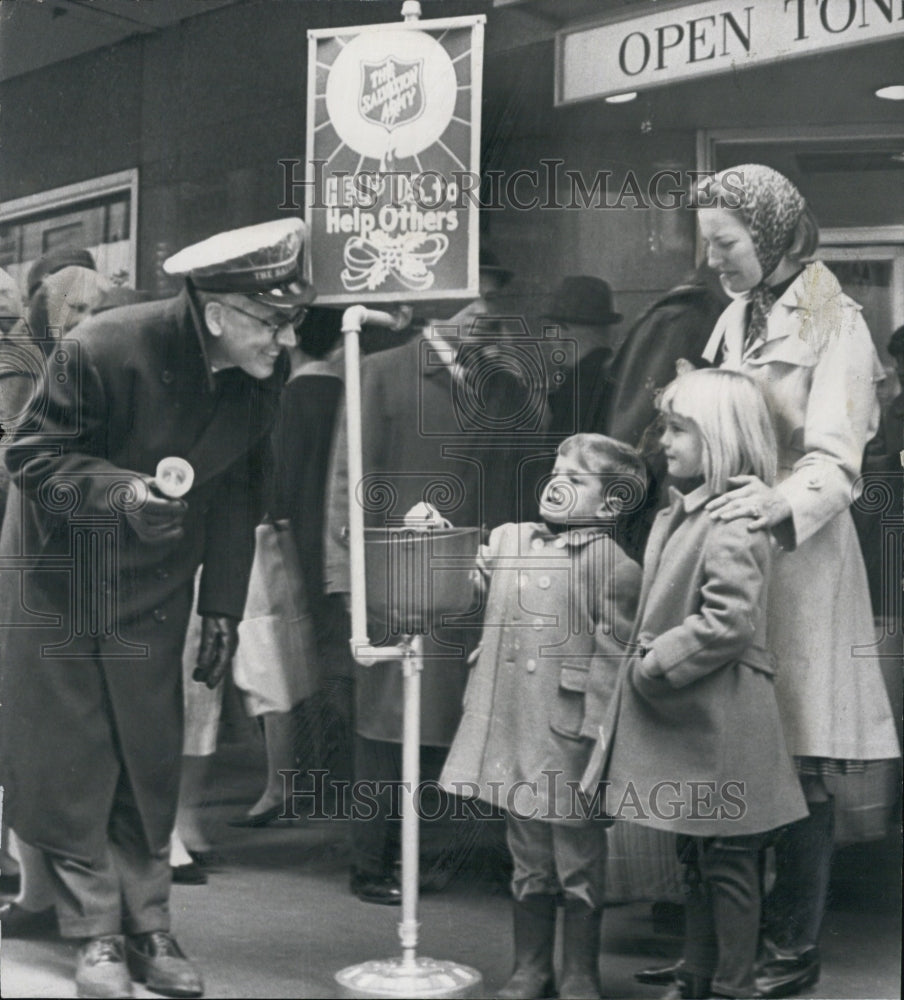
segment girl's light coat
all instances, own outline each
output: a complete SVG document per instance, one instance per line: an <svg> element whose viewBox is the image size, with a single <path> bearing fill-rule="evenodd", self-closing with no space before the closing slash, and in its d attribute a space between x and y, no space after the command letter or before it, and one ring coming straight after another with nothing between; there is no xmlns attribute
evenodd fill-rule
<svg viewBox="0 0 904 1000"><path fill-rule="evenodd" d="M794 768L786 747L774 691L773 661L765 647L765 607L772 543L767 532L748 532L749 518L719 523L703 509L712 494L702 486L685 497L672 488L672 503L655 519L647 547L635 640L652 651L664 672L662 677L648 677L641 669L641 655L636 655L623 668L612 707L613 721L584 778L584 786L591 794L599 777L606 779L606 808L609 815L667 831L701 837L745 835L767 831L805 816L807 811Z"/></svg>

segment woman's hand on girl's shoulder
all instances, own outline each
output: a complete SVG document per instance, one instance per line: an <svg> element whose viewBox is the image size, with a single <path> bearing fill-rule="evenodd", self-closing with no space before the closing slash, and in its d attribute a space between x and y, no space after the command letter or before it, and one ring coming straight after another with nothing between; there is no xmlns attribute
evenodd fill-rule
<svg viewBox="0 0 904 1000"><path fill-rule="evenodd" d="M731 490L713 499L706 505L706 509L714 520L728 521L747 516L752 519L748 527L749 532L772 528L792 516L792 510L786 498L774 488L768 486L755 476L745 475L730 478L728 482Z"/></svg>

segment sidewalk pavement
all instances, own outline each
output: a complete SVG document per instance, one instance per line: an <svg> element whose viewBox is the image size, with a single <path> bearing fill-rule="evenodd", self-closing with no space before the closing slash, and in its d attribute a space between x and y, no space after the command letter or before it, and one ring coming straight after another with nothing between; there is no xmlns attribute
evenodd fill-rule
<svg viewBox="0 0 904 1000"><path fill-rule="evenodd" d="M326 998L340 996L333 977L341 968L370 959L399 955L396 926L399 909L360 903L348 890L349 854L347 820L279 822L265 829L234 829L225 824L254 800L263 766L259 753L220 754L205 818L223 863L204 886L174 886L172 894L173 928L180 942L203 971L209 998ZM823 934L823 976L808 998L901 998L901 894L900 833L878 843L857 845L838 851L833 880L833 902ZM469 864L443 892L421 897L419 954L468 964L483 973L483 997L492 997L508 976L513 958L510 907L506 888L481 865ZM638 986L631 976L641 966L680 954L680 936L654 932L649 904L641 903L609 908L604 921L601 973L606 997L655 999L663 988ZM4 940L0 952L0 991L3 997L72 997L75 945L56 940ZM136 986L136 997L156 996Z"/></svg>

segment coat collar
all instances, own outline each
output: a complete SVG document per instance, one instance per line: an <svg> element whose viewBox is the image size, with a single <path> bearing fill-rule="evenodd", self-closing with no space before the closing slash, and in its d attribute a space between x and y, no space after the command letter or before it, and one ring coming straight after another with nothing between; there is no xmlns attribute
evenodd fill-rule
<svg viewBox="0 0 904 1000"><path fill-rule="evenodd" d="M541 522L530 523L529 539L540 538L546 543L558 543L559 547L566 547L575 548L584 546L601 537L612 537L612 525L596 523L576 526L559 533L551 531L545 523Z"/></svg>
<svg viewBox="0 0 904 1000"><path fill-rule="evenodd" d="M763 342L768 343L788 336L791 330L785 319L798 310L809 313L818 311L828 301L832 301L844 293L840 284L832 272L820 261L815 261L807 265L776 302L770 312ZM724 340L743 335L749 300L749 292L739 296L728 306L717 324L702 353L702 357L710 362L714 362Z"/></svg>
<svg viewBox="0 0 904 1000"><path fill-rule="evenodd" d="M213 392L215 387L214 378L214 372L208 354L206 336L206 328L201 308L199 303L186 284L181 293L179 299L184 305L188 323L192 327L198 342L206 376L206 385L209 392Z"/></svg>
<svg viewBox="0 0 904 1000"><path fill-rule="evenodd" d="M691 514L702 508L715 495L710 487L705 483L684 495L675 486L670 485L668 489L672 508L680 504L685 513Z"/></svg>

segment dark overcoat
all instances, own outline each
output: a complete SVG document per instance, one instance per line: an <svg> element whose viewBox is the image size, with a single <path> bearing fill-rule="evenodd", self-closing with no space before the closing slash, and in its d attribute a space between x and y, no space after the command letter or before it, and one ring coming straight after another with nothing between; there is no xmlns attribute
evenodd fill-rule
<svg viewBox="0 0 904 1000"><path fill-rule="evenodd" d="M715 324L729 300L719 284L717 275L704 264L688 279L668 291L634 322L609 370L607 408L601 422L587 429L608 434L635 447L641 446L644 432L656 418L656 395L677 376L675 363L683 357L697 367L707 366L702 354Z"/></svg>
<svg viewBox="0 0 904 1000"><path fill-rule="evenodd" d="M8 820L25 842L74 859L98 859L104 850L106 823L120 778L130 781L149 845L164 846L173 826L182 738L181 654L197 565L204 563L198 611L242 617L252 555L266 437L277 407L284 367L263 383L234 368L212 377L192 304L186 292L174 299L114 309L81 323L73 339L62 341L53 352L39 420L6 450L12 485L0 546L0 610L2 626L2 768ZM125 470L153 475L159 459L181 455L195 468L183 539L161 545L141 542L122 513L134 500L126 483Z"/></svg>
<svg viewBox="0 0 904 1000"><path fill-rule="evenodd" d="M521 511L536 512L538 475L552 467L552 445L532 445L547 425L546 400L504 373L483 385L479 399L453 378L448 362L426 338L416 338L398 347L366 357L361 366L362 445L364 481L360 486L367 526L398 525L412 505L431 501L454 526L492 528L503 522L528 519ZM465 657L478 641L481 620L475 618L470 628L438 628L425 638L425 661L422 675L421 740L424 745L448 746L456 731L467 672ZM401 741L402 681L398 663L382 663L356 670L357 727L360 735L377 740ZM345 531L348 520L347 423L341 414L334 443L328 500L325 551L325 585L328 592L349 593L349 557ZM457 648L463 655L450 655Z"/></svg>
<svg viewBox="0 0 904 1000"><path fill-rule="evenodd" d="M750 532L748 517L726 522L713 520L704 508L712 494L702 487L684 496L671 488L672 504L657 516L649 539L634 639L652 651L664 671L662 677L648 677L637 654L626 662L613 702L614 721L608 725L607 755L596 755L584 784L601 775L607 780L606 801L608 814L667 831L701 837L741 835L764 832L806 816L806 807L784 737L774 687L774 661L766 646L765 611L772 542L768 532Z"/></svg>

